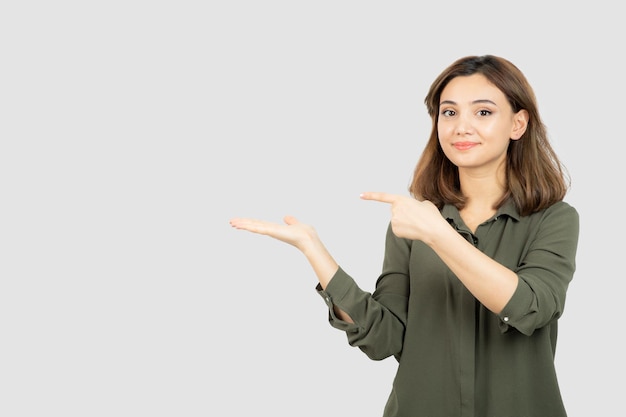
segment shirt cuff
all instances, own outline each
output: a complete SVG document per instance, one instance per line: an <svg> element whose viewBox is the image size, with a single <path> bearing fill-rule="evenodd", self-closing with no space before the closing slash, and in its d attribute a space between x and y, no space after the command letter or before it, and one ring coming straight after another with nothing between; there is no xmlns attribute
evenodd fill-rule
<svg viewBox="0 0 626 417"><path fill-rule="evenodd" d="M529 327L530 321L526 319L531 315L537 312L536 298L529 285L523 280L518 277L518 285L512 297L498 316L500 320L499 326L502 333L509 331L510 327L514 327L522 333L529 336L534 332L534 327Z"/></svg>
<svg viewBox="0 0 626 417"><path fill-rule="evenodd" d="M352 278L339 267L337 271L327 285L326 289L322 289L321 285L317 284L315 288L318 293L324 300L329 310L328 320L331 325L339 330L348 331L356 331L360 327L356 324L347 322L339 318L335 313L335 308L336 304L335 300L339 301L344 298L351 288L357 285Z"/></svg>

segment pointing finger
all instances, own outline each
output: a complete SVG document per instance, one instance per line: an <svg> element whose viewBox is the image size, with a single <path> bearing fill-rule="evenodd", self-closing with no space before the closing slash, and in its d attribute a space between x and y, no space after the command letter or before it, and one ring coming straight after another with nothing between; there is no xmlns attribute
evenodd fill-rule
<svg viewBox="0 0 626 417"><path fill-rule="evenodd" d="M393 203L397 200L399 196L392 194L381 192L365 192L360 195L360 197L365 200L370 200L382 202L387 203Z"/></svg>

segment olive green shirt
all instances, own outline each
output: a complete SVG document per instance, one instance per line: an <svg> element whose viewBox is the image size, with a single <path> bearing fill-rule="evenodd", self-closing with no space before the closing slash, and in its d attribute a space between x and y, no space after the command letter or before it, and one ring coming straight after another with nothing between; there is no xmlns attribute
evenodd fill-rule
<svg viewBox="0 0 626 417"><path fill-rule="evenodd" d="M508 202L494 216L477 227L475 233L470 232L454 206L447 205L440 211L451 226L477 248L518 275L518 285L512 297L500 314L494 314L477 301L430 247L421 242L396 237L389 227L387 232L383 267L373 294L360 289L352 278L340 268L325 289L316 288L329 307L329 321L333 327L345 331L349 344L358 347L374 361L394 356L398 362L398 369L384 413L386 417L565 417L566 413L560 392L554 365L558 320L563 313L568 285L573 278L579 231L578 212L566 202L558 202L549 208L525 217L519 215L513 204ZM340 320L333 311L334 306L344 311L353 319L354 324Z"/></svg>

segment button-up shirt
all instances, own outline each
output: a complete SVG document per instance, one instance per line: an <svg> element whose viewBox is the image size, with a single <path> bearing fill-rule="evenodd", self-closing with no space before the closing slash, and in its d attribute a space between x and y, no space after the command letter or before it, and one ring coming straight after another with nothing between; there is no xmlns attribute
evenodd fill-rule
<svg viewBox="0 0 626 417"><path fill-rule="evenodd" d="M358 347L373 360L381 360L393 356L398 362L398 368L384 412L384 417L562 417L567 415L560 393L554 362L558 320L563 313L568 285L573 277L579 230L578 212L566 202L559 202L546 209L528 216L520 216L512 203L508 202L472 233L464 223L458 210L453 205L445 205L440 213L469 243L517 274L517 288L503 310L498 315L484 307L465 287L430 247L421 242L396 237L389 226L387 231L383 266L373 293L362 290L348 274L340 267L325 289L316 288L329 307L329 321L333 327L345 331L349 344ZM342 322L334 313L335 306L347 313L355 323Z"/></svg>

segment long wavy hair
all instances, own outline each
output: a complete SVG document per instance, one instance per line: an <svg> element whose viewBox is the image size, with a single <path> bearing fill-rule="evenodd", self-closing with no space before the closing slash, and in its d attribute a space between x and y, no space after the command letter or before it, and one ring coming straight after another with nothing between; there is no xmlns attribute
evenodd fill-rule
<svg viewBox="0 0 626 417"><path fill-rule="evenodd" d="M534 91L523 74L514 64L503 58L491 55L469 56L458 59L442 72L433 82L424 100L429 114L432 120L432 128L429 139L416 166L409 189L412 197L429 200L440 208L445 204L452 204L461 210L467 201L460 188L458 169L445 155L438 140L438 131L439 105L441 92L454 77L482 74L505 95L515 113L523 109L528 112L529 120L527 129L519 140L510 140L507 153L505 194L494 208L498 208L511 197L521 215L527 215L545 208L563 199L570 185L570 178L549 142L546 128L539 114Z"/></svg>

